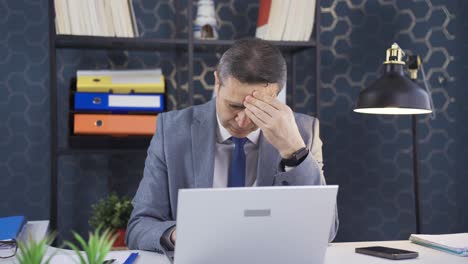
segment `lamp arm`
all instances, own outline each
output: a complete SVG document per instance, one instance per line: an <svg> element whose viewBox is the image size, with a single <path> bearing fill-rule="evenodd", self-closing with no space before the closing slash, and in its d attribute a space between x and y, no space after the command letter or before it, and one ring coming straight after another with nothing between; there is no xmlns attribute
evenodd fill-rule
<svg viewBox="0 0 468 264"><path fill-rule="evenodd" d="M417 79L418 71L421 70L425 90L426 90L429 96L430 102L430 106L432 110L431 117L432 121L436 116L435 109L433 101L432 94L427 81L425 72L422 60L419 55L409 55L411 56L407 56L407 64L410 75L410 79L414 81L418 80Z"/></svg>
<svg viewBox="0 0 468 264"><path fill-rule="evenodd" d="M427 81L425 72L424 67L422 62L420 66L421 69L424 86L429 95L430 99L430 104L432 109L431 118L433 120L435 119L436 115L436 110L434 106L433 100L432 93L429 87L429 85Z"/></svg>

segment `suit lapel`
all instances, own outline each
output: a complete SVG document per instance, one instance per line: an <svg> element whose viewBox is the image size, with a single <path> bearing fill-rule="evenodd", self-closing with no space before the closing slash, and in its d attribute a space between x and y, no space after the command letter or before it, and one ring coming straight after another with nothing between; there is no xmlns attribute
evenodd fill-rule
<svg viewBox="0 0 468 264"><path fill-rule="evenodd" d="M273 184L274 175L277 174L280 160L280 156L276 149L264 138L263 134L261 132L259 140L259 147L257 173L257 186L272 186Z"/></svg>
<svg viewBox="0 0 468 264"><path fill-rule="evenodd" d="M204 105L194 108L194 120L191 127L192 143L192 157L195 188L211 188L213 183L214 165L214 160L217 124L216 122L215 101L213 98L211 101Z"/></svg>

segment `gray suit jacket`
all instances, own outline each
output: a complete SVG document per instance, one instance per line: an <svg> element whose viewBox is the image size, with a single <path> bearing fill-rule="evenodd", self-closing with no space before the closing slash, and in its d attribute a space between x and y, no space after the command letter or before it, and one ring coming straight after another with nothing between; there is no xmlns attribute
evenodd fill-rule
<svg viewBox="0 0 468 264"><path fill-rule="evenodd" d="M134 208L127 228L126 243L130 249L161 251L160 238L166 230L176 224L178 190L184 188L211 188L213 182L215 145L217 124L215 98L205 104L191 107L182 110L163 113L158 116L157 128L148 150L143 177L133 201ZM322 169L322 143L319 137L319 129L318 120L309 116L295 113L295 118L302 137L311 152L301 164L288 172L282 172L279 165L281 158L277 150L260 134L257 174L257 186L286 185L326 185ZM337 216L330 232L330 241L334 238L338 224Z"/></svg>

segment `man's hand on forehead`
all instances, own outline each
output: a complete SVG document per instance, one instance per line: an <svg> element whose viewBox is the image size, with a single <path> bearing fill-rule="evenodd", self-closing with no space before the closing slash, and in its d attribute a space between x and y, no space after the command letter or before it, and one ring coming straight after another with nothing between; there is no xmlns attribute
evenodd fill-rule
<svg viewBox="0 0 468 264"><path fill-rule="evenodd" d="M271 88L267 87L253 91L252 95L248 95L244 100L244 104L246 107L245 111L247 115L263 132L265 137L279 152L283 158L289 158L292 153L305 146L305 144L300 134L291 109L285 104L280 102L276 97L278 89L272 86Z"/></svg>
<svg viewBox="0 0 468 264"><path fill-rule="evenodd" d="M250 95L250 96L254 97L259 100L271 102L274 99L276 99L279 89L277 84L266 84L268 85L262 88L258 88L254 89ZM248 98L246 97L244 100L245 100Z"/></svg>
<svg viewBox="0 0 468 264"><path fill-rule="evenodd" d="M277 94L279 93L279 89L278 84L274 83L269 83L263 88L256 89L254 90L262 94L272 96L270 97L276 98Z"/></svg>

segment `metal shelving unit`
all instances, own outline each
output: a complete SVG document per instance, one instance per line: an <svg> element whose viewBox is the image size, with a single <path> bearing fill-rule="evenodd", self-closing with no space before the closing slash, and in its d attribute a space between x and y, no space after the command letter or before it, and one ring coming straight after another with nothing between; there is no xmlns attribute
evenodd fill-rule
<svg viewBox="0 0 468 264"><path fill-rule="evenodd" d="M181 39L135 38L105 37L89 36L57 35L55 29L55 23L54 0L49 0L49 44L50 74L50 113L51 117L50 126L50 157L51 178L50 185L51 189L50 204L50 220L52 230L56 230L58 222L58 158L63 155L115 154L129 154L142 153L146 148L129 148L123 144L109 148L76 148L72 146L58 148L58 121L59 117L58 104L57 71L57 63L56 59L57 51L61 49L90 49L135 50L152 52L170 50L175 50L178 57L178 64L181 52L188 53L188 87L189 93L188 104L193 105L194 90L193 77L193 58L196 51L221 51L233 44L234 40L195 40L192 34L188 34L187 38ZM285 56L288 64L288 70L291 74L291 86L288 90L292 99L289 103L294 110L294 102L296 82L296 53L308 49L315 49L316 55L316 100L319 101L320 73L319 63L320 59L319 47L321 38L316 26L314 40L306 42L273 41L271 42L281 50ZM187 11L188 29L193 28L193 0L189 0ZM316 8L316 21L320 21L320 8ZM176 1L175 5L179 6L180 2ZM69 135L70 138L81 137ZM316 5L320 6L320 1L318 0ZM148 145L151 138L147 138ZM176 26L181 22L176 21ZM180 81L179 76L176 81Z"/></svg>

